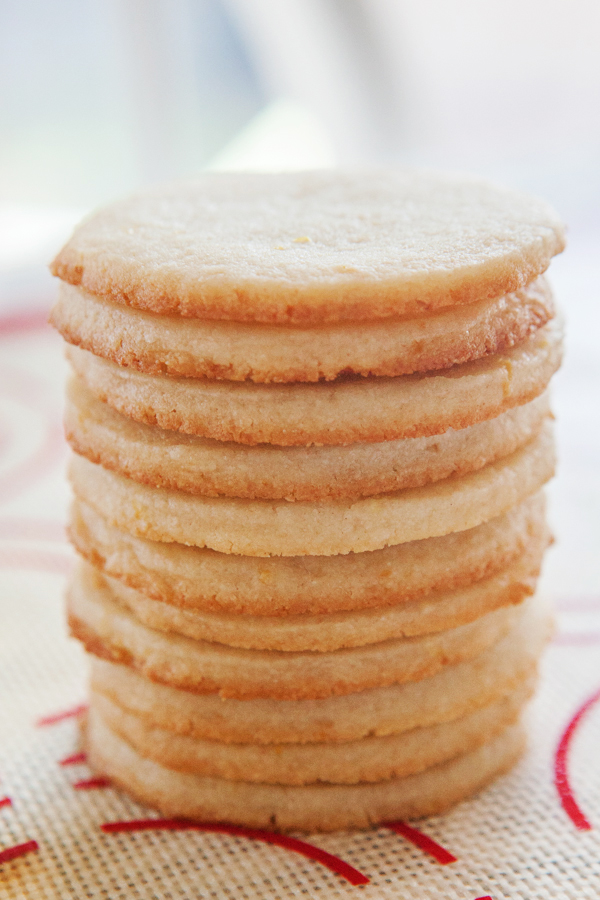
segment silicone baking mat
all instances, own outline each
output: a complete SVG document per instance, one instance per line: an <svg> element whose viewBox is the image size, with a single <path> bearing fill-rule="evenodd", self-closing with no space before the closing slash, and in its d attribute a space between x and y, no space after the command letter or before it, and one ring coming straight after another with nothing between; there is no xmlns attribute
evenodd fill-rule
<svg viewBox="0 0 600 900"><path fill-rule="evenodd" d="M444 816L409 823L409 829L384 827L363 832L296 836L311 846L279 846L266 834L231 834L208 830L102 830L102 825L156 816L92 776L78 750L77 714L85 700L85 666L81 649L66 635L61 596L73 556L63 533L69 496L63 473L67 455L60 424L65 369L60 341L44 324L44 315L34 312L0 319L0 874L0 900L61 897L160 900L180 898L363 898L536 900L544 898L598 898L600 894L600 596L597 592L598 559L594 548L599 507L598 439L577 431L589 418L589 378L575 367L559 386L555 400L562 417L563 476L551 490L553 518L559 539L549 558L541 588L557 601L559 629L545 659L541 689L530 713L530 745L526 756L512 772L483 793Z"/></svg>

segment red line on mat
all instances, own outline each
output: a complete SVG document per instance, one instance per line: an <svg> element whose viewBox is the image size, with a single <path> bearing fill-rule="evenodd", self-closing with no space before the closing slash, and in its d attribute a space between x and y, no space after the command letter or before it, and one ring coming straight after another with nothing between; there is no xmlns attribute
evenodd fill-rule
<svg viewBox="0 0 600 900"><path fill-rule="evenodd" d="M31 455L17 462L14 467L0 477L0 498L3 503L13 499L17 495L28 488L57 465L64 455L66 447L62 426L59 421L49 421L46 426L43 441Z"/></svg>
<svg viewBox="0 0 600 900"><path fill-rule="evenodd" d="M475 900L492 900L494 899L490 896L492 895L486 895L481 897L475 898Z"/></svg>
<svg viewBox="0 0 600 900"><path fill-rule="evenodd" d="M83 763L85 763L87 759L87 756L85 752L81 751L73 754L64 758L59 761L59 766L68 766Z"/></svg>
<svg viewBox="0 0 600 900"><path fill-rule="evenodd" d="M76 706L47 716L39 718L35 723L37 727L43 727L57 723L69 718L76 717L86 712L88 708L88 704L80 704Z"/></svg>
<svg viewBox="0 0 600 900"><path fill-rule="evenodd" d="M12 806L12 800L10 797L6 796L1 798L0 799L0 807Z"/></svg>
<svg viewBox="0 0 600 900"><path fill-rule="evenodd" d="M443 865L449 864L457 861L457 858L443 847L421 832L402 821L388 822L381 823L381 827L388 828L399 834L419 848L433 857L438 862Z"/></svg>
<svg viewBox="0 0 600 900"><path fill-rule="evenodd" d="M600 595L596 596L576 597L559 601L555 605L556 612L587 612L600 611Z"/></svg>
<svg viewBox="0 0 600 900"><path fill-rule="evenodd" d="M0 336L4 336L24 331L29 331L48 328L48 310L31 310L30 312L14 314L0 317Z"/></svg>
<svg viewBox="0 0 600 900"><path fill-rule="evenodd" d="M63 522L49 519L21 517L1 517L0 522L0 539L7 540L23 540L57 542L67 544L67 536Z"/></svg>
<svg viewBox="0 0 600 900"><path fill-rule="evenodd" d="M13 860L30 852L39 849L38 841L33 840L7 848L0 852L0 864Z"/></svg>
<svg viewBox="0 0 600 900"><path fill-rule="evenodd" d="M100 776L88 779L80 780L72 784L74 789L79 790L84 790L102 788L111 786L111 782L107 778Z"/></svg>
<svg viewBox="0 0 600 900"><path fill-rule="evenodd" d="M73 568L73 558L62 551L56 552L31 548L14 547L8 548L0 546L0 568L19 569L27 571L41 571L59 575L68 575Z"/></svg>
<svg viewBox="0 0 600 900"><path fill-rule="evenodd" d="M592 696L588 698L576 712L568 724L560 740L556 751L554 765L554 781L563 808L578 830L591 830L592 826L576 802L569 780L568 769L568 757L571 741L576 730L583 717L588 711L600 698L600 690L597 690Z"/></svg>
<svg viewBox="0 0 600 900"><path fill-rule="evenodd" d="M563 632L555 635L552 642L556 646L587 646L600 643L600 632L593 632L573 633Z"/></svg>
<svg viewBox="0 0 600 900"><path fill-rule="evenodd" d="M198 822L182 819L142 819L102 824L101 828L105 833L128 832L163 829L168 830L186 830L209 831L247 838L275 845L298 853L314 861L318 862L354 885L368 884L371 879L338 857L328 853L320 848L289 836L269 831L217 822Z"/></svg>

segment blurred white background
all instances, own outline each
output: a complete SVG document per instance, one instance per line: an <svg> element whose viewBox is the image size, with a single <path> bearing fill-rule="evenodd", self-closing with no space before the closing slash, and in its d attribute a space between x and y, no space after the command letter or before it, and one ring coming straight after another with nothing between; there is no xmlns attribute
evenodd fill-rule
<svg viewBox="0 0 600 900"><path fill-rule="evenodd" d="M571 222L592 219L600 201L600 5L593 0L421 0L116 0L4 0L0 5L0 203L9 207L88 209L147 182L193 174L225 155L228 165L270 168L296 168L338 164L416 163L476 171L547 196ZM227 146L238 139L235 157Z"/></svg>
<svg viewBox="0 0 600 900"><path fill-rule="evenodd" d="M3 273L49 257L81 213L148 182L192 175L207 167L270 169L319 167L333 165L406 163L469 170L542 195L554 203L577 235L600 228L600 4L593 0L435 0L123 0L1 0L0 15L0 267Z"/></svg>
<svg viewBox="0 0 600 900"><path fill-rule="evenodd" d="M570 249L552 266L552 277L568 319L568 356L556 389L562 474L552 489L555 528L560 541L546 568L545 588L555 594L600 592L600 475L599 356L600 324L598 243L600 238L600 3L591 0L236 0L1 0L0 15L0 313L48 307L54 290L45 266L82 213L149 182L192 175L206 168L297 169L339 165L415 164L472 171L543 196L554 203L569 225Z"/></svg>

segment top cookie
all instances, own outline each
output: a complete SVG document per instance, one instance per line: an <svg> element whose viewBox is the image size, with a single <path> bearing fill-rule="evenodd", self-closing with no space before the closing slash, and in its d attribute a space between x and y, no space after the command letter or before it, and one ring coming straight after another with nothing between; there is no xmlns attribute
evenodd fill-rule
<svg viewBox="0 0 600 900"><path fill-rule="evenodd" d="M161 314L294 325L413 316L428 310L500 296L522 287L546 269L552 256L564 249L564 228L553 210L540 200L490 184L478 178L425 171L402 169L356 173L333 171L284 174L209 174L194 182L167 185L149 190L99 211L82 222L50 267L59 278L116 302Z"/></svg>

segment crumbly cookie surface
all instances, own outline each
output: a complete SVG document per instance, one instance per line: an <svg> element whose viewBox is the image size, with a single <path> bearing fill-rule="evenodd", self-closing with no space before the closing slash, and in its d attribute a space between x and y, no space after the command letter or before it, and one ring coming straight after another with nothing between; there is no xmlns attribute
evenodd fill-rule
<svg viewBox="0 0 600 900"><path fill-rule="evenodd" d="M154 376L119 366L71 345L66 354L76 372L93 394L120 412L143 423L219 440L250 444L269 443L281 446L385 441L444 433L448 428L461 429L497 416L542 394L562 358L562 326L555 319L513 349L437 373L386 378L363 378L353 376L319 384L259 384Z"/></svg>
<svg viewBox="0 0 600 900"><path fill-rule="evenodd" d="M345 828L363 828L379 822L440 813L481 788L512 766L523 752L525 740L521 724L510 726L477 749L415 775L377 782L352 785L315 784L300 786L253 784L174 771L142 757L125 741L114 733L99 715L92 715L87 734L88 757L93 767L138 799L159 809L164 815L232 822L257 827L326 831Z"/></svg>
<svg viewBox="0 0 600 900"><path fill-rule="evenodd" d="M236 744L204 741L148 726L141 718L127 712L103 696L92 693L91 705L110 728L145 758L150 759L169 769L238 782L295 785L323 783L336 784L355 784L409 776L473 750L515 722L531 695L536 679L530 678L502 699L451 721L390 736L368 737L356 742L299 744Z"/></svg>
<svg viewBox="0 0 600 900"><path fill-rule="evenodd" d="M147 373L264 383L309 382L334 379L341 374L392 376L442 369L513 347L548 322L554 315L553 297L544 276L513 294L448 308L413 319L397 318L379 321L296 328L251 323L218 322L153 314L110 302L64 283L59 287L59 298L51 313L51 321L67 341L113 362Z"/></svg>
<svg viewBox="0 0 600 900"><path fill-rule="evenodd" d="M104 469L75 454L70 465L70 479L77 496L94 508L119 529L158 541L177 542L227 553L260 557L281 556L326 556L376 550L393 545L470 529L500 515L540 490L554 473L554 444L550 422L531 442L507 457L460 478L451 478L421 487L352 501L334 501L319 503L208 498L149 487Z"/></svg>
<svg viewBox="0 0 600 900"><path fill-rule="evenodd" d="M117 529L85 502L78 500L73 504L70 531L71 538L80 554L103 572L159 601L164 601L185 610L266 616L313 615L379 607L414 601L434 591L457 589L489 576L515 560L533 540L538 540L544 531L545 504L543 494L537 494L501 516L467 531L392 546L381 550L326 557L318 556L262 558L219 553L209 549L185 546L181 544L147 540Z"/></svg>
<svg viewBox="0 0 600 900"><path fill-rule="evenodd" d="M94 462L143 484L207 496L227 496L245 499L300 500L314 501L338 499L353 499L422 485L448 477L466 474L513 452L538 434L550 412L548 391L529 403L509 410L497 417L457 431L451 429L440 435L383 442L284 448L265 444L253 446L212 440L143 424L121 414L96 398L80 379L72 378L68 384L65 417L66 436L75 452Z"/></svg>
<svg viewBox="0 0 600 900"><path fill-rule="evenodd" d="M544 531L533 539L521 555L510 565L500 571L465 588L431 593L425 599L386 607L311 616L264 616L220 615L181 609L175 605L153 600L143 593L126 586L119 580L104 576L101 580L114 598L133 613L140 622L156 630L184 635L195 640L213 641L245 649L324 652L404 637L437 632L469 622L492 610L520 602L534 591L542 557L548 543L548 533Z"/></svg>
<svg viewBox="0 0 600 900"><path fill-rule="evenodd" d="M529 601L489 612L473 622L440 632L323 653L246 650L157 631L142 624L125 608L117 603L98 581L87 576L70 585L67 607L71 632L95 655L131 665L150 679L198 693L217 693L226 698L250 699L259 697L283 700L316 699L352 693L375 687L420 680L431 676L445 667L475 656L494 644L514 626L527 610Z"/></svg>
<svg viewBox="0 0 600 900"><path fill-rule="evenodd" d="M380 172L348 173L334 171L271 175L214 174L192 183L161 186L103 209L82 223L52 264L52 273L95 294L142 309L202 318L289 324L384 318L499 296L520 288L546 269L552 256L564 247L563 225L544 202L470 177L400 169Z"/></svg>
<svg viewBox="0 0 600 900"><path fill-rule="evenodd" d="M545 604L536 599L504 637L473 658L444 668L429 678L316 700L225 699L216 694L197 694L147 679L130 666L89 655L92 689L141 719L149 726L169 730L173 733L222 742L272 744L356 741L369 736L383 736L450 721L503 698L535 674L539 657L553 630L551 615Z"/></svg>

